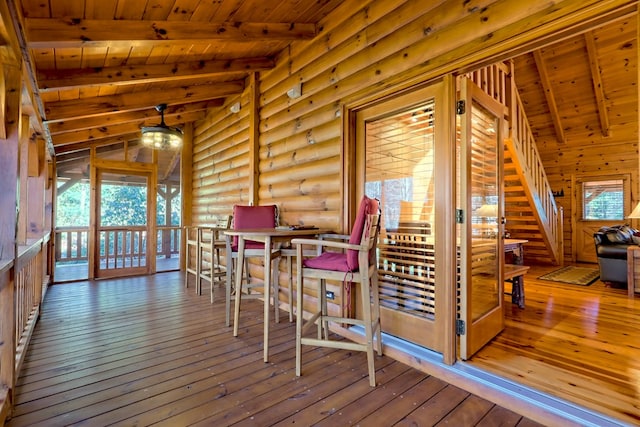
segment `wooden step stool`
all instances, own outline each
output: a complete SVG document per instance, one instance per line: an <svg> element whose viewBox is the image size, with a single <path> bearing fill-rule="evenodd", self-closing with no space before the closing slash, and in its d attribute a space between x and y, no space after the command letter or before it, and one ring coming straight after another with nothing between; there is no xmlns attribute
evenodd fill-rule
<svg viewBox="0 0 640 427"><path fill-rule="evenodd" d="M505 264L504 269L504 280L512 284L512 303L517 304L520 308L524 308L525 303L524 284L523 274L524 276L530 267L528 266L513 264Z"/></svg>

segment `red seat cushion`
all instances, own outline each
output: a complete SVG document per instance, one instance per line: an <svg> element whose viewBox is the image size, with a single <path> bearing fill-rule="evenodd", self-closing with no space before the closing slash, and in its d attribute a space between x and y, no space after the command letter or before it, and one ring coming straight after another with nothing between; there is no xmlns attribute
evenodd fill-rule
<svg viewBox="0 0 640 427"><path fill-rule="evenodd" d="M336 271L342 271L347 272L351 271L347 263L347 255L343 253L333 252L325 252L317 257L303 260L303 264L305 267L317 269Z"/></svg>
<svg viewBox="0 0 640 427"><path fill-rule="evenodd" d="M233 209L233 226L234 230L261 228L272 228L276 227L276 219L277 205L251 206L235 205ZM253 241L246 241L245 245L245 249L263 249L265 244ZM238 236L233 236L232 249L235 252L238 248Z"/></svg>
<svg viewBox="0 0 640 427"><path fill-rule="evenodd" d="M349 272L359 270L358 255L358 251L349 249L346 253L326 252L317 257L303 260L303 265L310 268ZM378 200L369 198L365 195L361 201L354 225L349 239L349 243L354 244L360 244L367 215L378 213L379 205Z"/></svg>

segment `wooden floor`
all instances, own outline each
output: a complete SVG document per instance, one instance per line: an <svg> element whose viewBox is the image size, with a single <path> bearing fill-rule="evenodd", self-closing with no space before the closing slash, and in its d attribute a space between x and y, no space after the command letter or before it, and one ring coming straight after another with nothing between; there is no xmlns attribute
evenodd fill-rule
<svg viewBox="0 0 640 427"><path fill-rule="evenodd" d="M243 303L239 338L233 338L231 329L224 325L223 298L210 305L208 295L196 296L193 288L185 290L180 272L168 272L153 276L55 285L49 289L16 389L16 408L8 426L51 426L77 424L96 426L157 424L171 426L200 425L224 426L319 425L335 426L355 424L365 426L417 425L488 426L530 426L539 424L385 356L376 359L378 387L370 388L366 372L366 358L363 353L305 347L302 378L294 375L294 325L285 320L271 326L270 363L262 363L262 304L256 300Z"/></svg>
<svg viewBox="0 0 640 427"><path fill-rule="evenodd" d="M471 359L471 364L504 377L579 404L633 425L640 425L640 294L629 300L626 288L611 287L598 280L590 286L581 286L545 281L536 278L558 267L534 267L525 276L526 307L522 310L508 302L505 330ZM597 268L597 265L586 264L581 266Z"/></svg>

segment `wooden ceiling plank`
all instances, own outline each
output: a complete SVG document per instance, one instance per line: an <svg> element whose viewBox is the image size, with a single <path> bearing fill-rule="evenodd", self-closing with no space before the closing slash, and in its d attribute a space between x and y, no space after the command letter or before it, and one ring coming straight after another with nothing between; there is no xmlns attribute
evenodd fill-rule
<svg viewBox="0 0 640 427"><path fill-rule="evenodd" d="M140 132L140 126L133 123L126 123L117 125L90 129L81 131L69 132L55 136L53 144L56 150L61 146L87 141L95 141L101 139L117 137L118 136L134 134Z"/></svg>
<svg viewBox="0 0 640 427"><path fill-rule="evenodd" d="M540 76L540 80L541 82L551 117L553 122L556 135L559 143L565 143L565 138L564 131L561 124L559 114L552 87L546 68L545 63L540 50L536 48L533 53L537 69Z"/></svg>
<svg viewBox="0 0 640 427"><path fill-rule="evenodd" d="M132 139L138 139L140 136L139 132L137 133L133 133L129 135L124 135L119 137L111 138L107 138L95 141L85 141L80 143L74 144L65 145L56 147L56 157L65 154L69 154L91 149L93 147L97 147L122 143L127 140Z"/></svg>
<svg viewBox="0 0 640 427"><path fill-rule="evenodd" d="M115 13L118 0L85 0L85 13L84 17L87 19L109 19L113 18Z"/></svg>
<svg viewBox="0 0 640 427"><path fill-rule="evenodd" d="M139 133L142 126L150 126L157 125L160 121L159 115L157 117L138 121L105 126L95 127L91 129L87 129L62 133L57 135L53 138L54 142L54 147L86 141L107 138L135 133ZM174 117L168 119L165 115L165 121L167 125L172 126L201 119L205 117L205 112L195 112Z"/></svg>
<svg viewBox="0 0 640 427"><path fill-rule="evenodd" d="M128 1L120 0L116 6L115 14L114 18L119 20L142 19L147 1Z"/></svg>
<svg viewBox="0 0 640 427"><path fill-rule="evenodd" d="M198 0L177 0L175 4L167 18L167 20L174 20L187 21L191 20L191 18L195 10L200 3L205 3Z"/></svg>
<svg viewBox="0 0 640 427"><path fill-rule="evenodd" d="M150 83L161 81L175 81L187 79L210 77L235 72L249 72L266 70L274 68L274 60L267 57L258 57L233 60L194 61L170 64L144 65L96 68L56 69L46 69L38 71L38 82L41 91L68 89L80 86L125 85L133 84Z"/></svg>
<svg viewBox="0 0 640 427"><path fill-rule="evenodd" d="M156 20L163 21L167 19L170 14L173 7L174 2L160 2L157 1L153 2L147 2L144 13L142 17L143 20Z"/></svg>
<svg viewBox="0 0 640 427"><path fill-rule="evenodd" d="M55 0L50 0L50 8L52 16L66 16L83 17L85 16L84 5L84 1Z"/></svg>
<svg viewBox="0 0 640 427"><path fill-rule="evenodd" d="M600 123L602 135L606 137L610 136L610 124L605 100L606 100L602 83L602 79L594 37L592 32L588 32L584 34L586 43L593 86Z"/></svg>
<svg viewBox="0 0 640 427"><path fill-rule="evenodd" d="M108 126L133 122L139 122L158 117L158 112L154 109L139 111L129 111L104 114L99 116L61 122L47 123L51 136L63 133L84 130L102 126ZM182 117L204 112L209 108L219 106L220 102L211 102L203 101L172 106L168 106L164 113L166 121L175 120L176 123L181 123L185 121Z"/></svg>
<svg viewBox="0 0 640 427"><path fill-rule="evenodd" d="M46 104L46 118L47 122L53 122L90 117L113 112L149 109L162 102L172 105L182 104L186 102L211 101L231 95L241 94L244 87L244 81L232 81L213 86L209 85L193 86L174 88L169 88L86 99L78 99L55 102ZM219 104L222 105L222 99Z"/></svg>
<svg viewBox="0 0 640 427"><path fill-rule="evenodd" d="M304 23L257 23L253 22L237 23L222 22L218 23L208 23L185 21L150 21L128 20L89 20L65 18L61 19L28 18L24 24L30 48L54 47L97 47L109 45L119 41L132 45L142 42L162 43L175 42L182 43L186 40L195 40L208 41L212 40L241 41L296 40L313 38L317 33L316 24Z"/></svg>

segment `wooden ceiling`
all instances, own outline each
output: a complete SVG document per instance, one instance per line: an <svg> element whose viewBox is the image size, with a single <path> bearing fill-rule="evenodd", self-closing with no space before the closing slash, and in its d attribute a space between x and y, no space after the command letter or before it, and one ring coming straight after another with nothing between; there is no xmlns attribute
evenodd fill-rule
<svg viewBox="0 0 640 427"><path fill-rule="evenodd" d="M158 124L161 118L154 107L161 103L169 104L164 117L168 126L178 126L202 118L207 108L222 105L226 97L241 94L249 73L273 68L275 56L294 40L313 38L318 33L317 22L340 4L340 0L309 1L305 0L280 0L276 2L259 0L9 0L9 9L24 31L23 50L28 52L34 91L33 110L42 117L44 133L50 135L56 156L85 150L91 145L105 146L139 139L140 127Z"/></svg>
<svg viewBox="0 0 640 427"><path fill-rule="evenodd" d="M623 142L638 142L638 73L637 14L633 13L614 21L518 57L514 59L516 84L539 150L544 151L547 157L552 158L567 150L596 145L602 151L608 145Z"/></svg>
<svg viewBox="0 0 640 427"><path fill-rule="evenodd" d="M23 30L23 51L28 53L28 70L33 88L30 107L43 123L40 129L51 142L58 161L82 162L90 146L121 147L124 141L135 146L141 127L159 123L155 105L167 102L166 123L173 127L205 117L205 109L222 105L226 97L241 94L249 73L271 69L278 54L293 41L313 38L319 31L318 22L342 1L281 0L277 1L253 0L7 0L13 19ZM577 140L589 132L599 133L604 138L621 128L634 125L637 136L637 68L636 15L628 17L516 58L516 80L534 133L542 143L559 147L568 141Z"/></svg>

